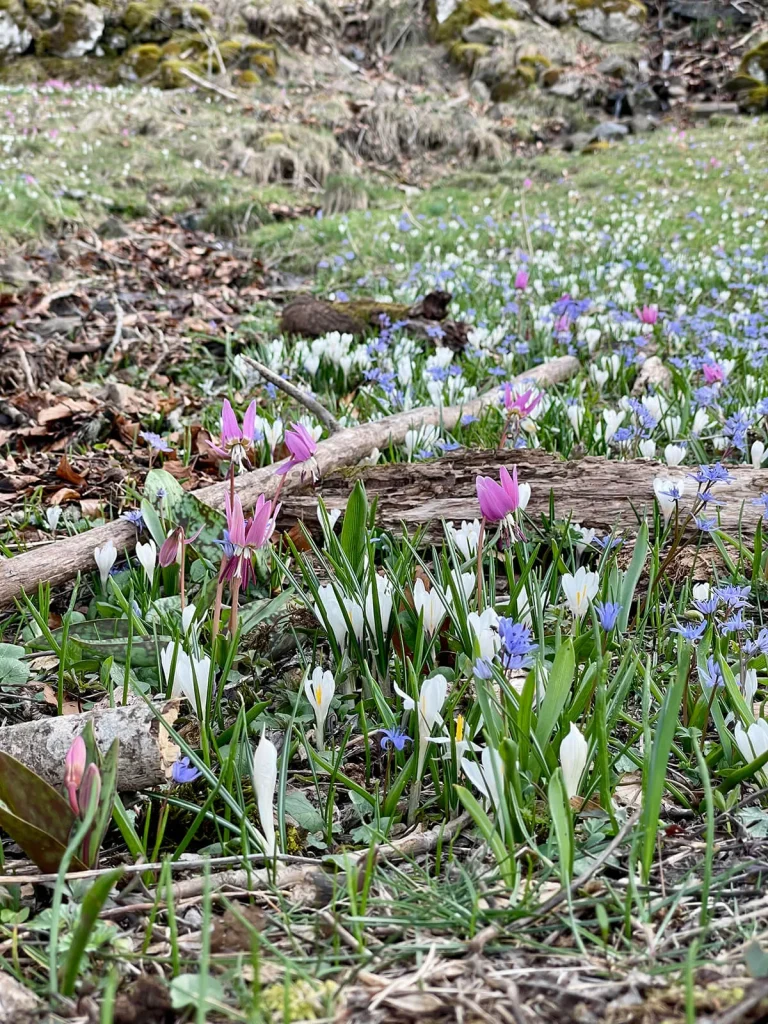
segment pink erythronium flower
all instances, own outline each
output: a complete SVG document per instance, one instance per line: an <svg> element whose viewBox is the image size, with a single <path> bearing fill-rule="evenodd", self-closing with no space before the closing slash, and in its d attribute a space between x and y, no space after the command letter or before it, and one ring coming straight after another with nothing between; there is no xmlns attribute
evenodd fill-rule
<svg viewBox="0 0 768 1024"><path fill-rule="evenodd" d="M255 400L251 402L244 416L242 430L238 424L237 418L229 401L225 399L223 404L221 416L221 439L218 445L208 442L209 446L214 453L223 459L229 459L236 467L242 467L248 460L254 445L256 406Z"/></svg>
<svg viewBox="0 0 768 1024"><path fill-rule="evenodd" d="M704 364L702 368L705 382L708 386L718 382L723 383L725 374L722 366L716 363L710 363L708 364Z"/></svg>
<svg viewBox="0 0 768 1024"><path fill-rule="evenodd" d="M533 389L530 388L520 394L516 393L510 383L506 382L504 385L504 403L506 411L510 415L516 414L521 418L525 418L531 415L541 401L541 393L534 394Z"/></svg>
<svg viewBox="0 0 768 1024"><path fill-rule="evenodd" d="M76 736L72 743L65 759L65 767L64 784L67 790L70 808L76 816L79 812L77 792L85 774L87 755L86 746L82 736Z"/></svg>
<svg viewBox="0 0 768 1024"><path fill-rule="evenodd" d="M183 549L197 539L202 531L202 526L191 536L187 539L183 526L176 526L168 535L162 545L158 554L158 561L161 567L166 568L175 562L181 564L183 557Z"/></svg>
<svg viewBox="0 0 768 1024"><path fill-rule="evenodd" d="M519 269L515 278L514 287L519 290L525 290L528 285L530 276L528 270L524 269Z"/></svg>
<svg viewBox="0 0 768 1024"><path fill-rule="evenodd" d="M520 502L520 498L517 477L517 468L515 465L511 477L505 466L500 469L500 484L488 477L480 476L476 478L477 495L480 506L481 513L484 519L490 522L500 522L517 509Z"/></svg>
<svg viewBox="0 0 768 1024"><path fill-rule="evenodd" d="M276 471L278 475L285 475L295 466L309 462L312 470L313 477L316 476L314 460L314 455L317 449L317 444L312 436L303 424L299 423L285 432L285 442L291 454L290 459L280 465Z"/></svg>
<svg viewBox="0 0 768 1024"><path fill-rule="evenodd" d="M658 307L645 305L641 309L637 309L636 314L639 320L644 324L653 325L657 323L658 317Z"/></svg>
<svg viewBox="0 0 768 1024"><path fill-rule="evenodd" d="M253 557L255 551L265 546L269 541L275 528L275 522L280 506L273 507L272 502L260 495L255 505L253 519L245 520L240 495L235 495L233 502L228 494L226 500L227 538L227 549L230 553L222 571L221 579L241 579L243 588L247 589L249 582L254 578Z"/></svg>

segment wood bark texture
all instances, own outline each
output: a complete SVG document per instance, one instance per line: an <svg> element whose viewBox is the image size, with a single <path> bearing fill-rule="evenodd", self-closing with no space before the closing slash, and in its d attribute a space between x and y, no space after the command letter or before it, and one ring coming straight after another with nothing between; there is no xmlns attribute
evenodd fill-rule
<svg viewBox="0 0 768 1024"><path fill-rule="evenodd" d="M385 529L397 530L402 522L410 530L430 524L430 538L441 535L440 520L471 520L480 516L476 493L476 476L480 474L498 478L499 467L517 465L520 482L530 483L532 491L526 513L534 518L549 512L550 490L554 496L556 517L608 532L613 528L634 531L644 516L652 516L654 508L653 480L659 476L686 480L686 491L680 504L681 515L691 510L697 484L687 476L691 467L670 468L649 460L614 461L592 456L569 462L537 450L497 451L472 450L444 457L434 461L373 467L350 474L335 474L324 478L320 491L328 508L343 508L357 479L364 480L369 499L378 498L377 523ZM764 507L753 505L753 499L768 491L768 471L738 466L728 470L734 478L732 484L717 484L713 491L725 504L719 509L722 528L737 534L740 522L744 535L753 535ZM303 519L314 532L319 529L316 518L317 495L294 494L284 504L277 526L287 528L294 519ZM712 507L705 514L714 515Z"/></svg>
<svg viewBox="0 0 768 1024"><path fill-rule="evenodd" d="M117 520L78 535L57 540L51 544L0 562L0 607L9 604L24 591L31 593L41 580L56 585L66 582L80 572L94 570L93 549L112 539L119 551L132 552L136 539L136 529L125 520ZM370 454L373 448L384 448L390 443L401 444L409 429L429 424L443 424L447 430L453 429L464 414L477 415L485 405L497 403L498 391L491 392L461 407L423 407L343 430L318 445L316 459L320 477L343 467L353 465ZM278 479L273 465L239 475L235 485L246 509L252 506L262 492L268 498L274 494ZM575 357L563 356L534 368L519 377L544 387L565 381L578 371L579 363ZM223 509L229 483L224 481L194 492L197 498L217 509ZM283 495L305 486L306 470L298 467L286 474Z"/></svg>
<svg viewBox="0 0 768 1024"><path fill-rule="evenodd" d="M179 749L171 740L169 734L146 704L138 704L116 707L74 715L46 718L31 722L0 728L0 750L9 754L57 788L63 784L65 757L74 738L82 732L88 721L92 721L97 745L105 755L115 738L120 740L117 779L117 791L134 791L166 783L170 779L172 767L179 754ZM173 724L178 716L179 701L173 700L164 703L158 708L168 724Z"/></svg>

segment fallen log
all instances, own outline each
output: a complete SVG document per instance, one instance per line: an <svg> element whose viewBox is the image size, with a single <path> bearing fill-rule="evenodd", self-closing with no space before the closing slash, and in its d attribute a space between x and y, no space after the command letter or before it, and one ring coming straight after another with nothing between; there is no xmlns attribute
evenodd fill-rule
<svg viewBox="0 0 768 1024"><path fill-rule="evenodd" d="M111 539L119 551L131 552L136 543L136 530L131 524L121 519L61 540L0 562L0 607L11 602L24 591L31 593L41 580L56 585L66 582L80 572L94 570L93 549ZM316 459L320 477L343 467L356 464L375 448L384 449L389 443L402 444L408 429L441 424L448 430L453 429L464 414L477 415L484 406L497 403L498 392L495 388L491 393L480 397L462 407L423 407L339 431L318 445ZM273 465L240 475L236 481L236 487L246 509L254 504L260 494L270 497L274 494L278 479ZM531 380L542 386L557 384L568 379L578 371L580 365L574 356L562 356L527 371L520 379ZM194 492L196 497L216 509L223 509L229 483L224 481ZM301 488L305 484L300 466L285 475L284 495Z"/></svg>
<svg viewBox="0 0 768 1024"><path fill-rule="evenodd" d="M66 716L45 718L31 722L0 728L0 750L14 757L55 787L61 787L64 775L65 757L74 738L82 733L88 721L93 723L95 739L102 754L106 754L115 737L120 740L117 777L117 791L134 791L163 784L170 779L173 764L179 756L179 748L171 741L169 732L145 702ZM179 701L173 700L162 703L158 709L168 725L173 725L178 715Z"/></svg>
<svg viewBox="0 0 768 1024"><path fill-rule="evenodd" d="M554 497L556 517L605 531L636 529L643 517L654 512L654 478L686 479L687 489L680 504L681 515L692 508L697 486L688 476L692 468L681 466L673 469L650 460L615 461L593 456L570 462L538 450L468 451L442 457L434 461L372 467L349 474L324 477L320 491L328 508L344 508L357 479L363 479L370 499L377 498L377 523L385 529L398 530L402 523L410 530L429 525L428 538L434 539L442 533L440 520L476 519L480 514L476 494L476 478L479 474L497 477L501 466L517 465L520 481L531 485L531 496L526 512L533 517L549 513L550 490ZM738 534L740 522L743 536L753 535L765 507L753 505L753 500L768 490L768 471L744 467L729 468L733 483L716 485L714 492L725 504L718 510L710 508L706 514L712 516L719 510L722 529ZM296 519L303 519L314 532L319 529L316 517L317 495L296 494L285 503L277 527L286 529Z"/></svg>

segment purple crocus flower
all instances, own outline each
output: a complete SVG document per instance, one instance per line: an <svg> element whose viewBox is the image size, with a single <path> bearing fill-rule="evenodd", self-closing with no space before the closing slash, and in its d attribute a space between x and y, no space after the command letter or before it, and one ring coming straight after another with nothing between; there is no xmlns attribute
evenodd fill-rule
<svg viewBox="0 0 768 1024"><path fill-rule="evenodd" d="M173 764L172 771L172 778L175 783L180 785L192 782L199 778L202 773L195 766L191 765L189 757L185 756L180 758Z"/></svg>
<svg viewBox="0 0 768 1024"><path fill-rule="evenodd" d="M622 610L622 605L615 602L603 602L602 601L594 603L594 608L597 615L600 626L606 632L611 632L616 625L619 616Z"/></svg>
<svg viewBox="0 0 768 1024"><path fill-rule="evenodd" d="M690 642L698 640L703 634L706 628L706 622L699 622L683 625L679 625L670 631L680 634L686 640Z"/></svg>
<svg viewBox="0 0 768 1024"><path fill-rule="evenodd" d="M148 445L153 450L162 453L170 453L174 450L159 434L149 431L140 431L139 435Z"/></svg>
<svg viewBox="0 0 768 1024"><path fill-rule="evenodd" d="M489 680L493 674L491 665L488 660L479 657L475 662L473 668L473 673L476 678L483 680Z"/></svg>
<svg viewBox="0 0 768 1024"><path fill-rule="evenodd" d="M518 290L525 290L528 286L530 274L526 269L519 269L515 278L514 287Z"/></svg>
<svg viewBox="0 0 768 1024"><path fill-rule="evenodd" d="M398 727L394 727L390 729L382 729L378 731L382 734L381 747L383 751L391 747L398 751L402 751L406 743L411 741L411 737Z"/></svg>

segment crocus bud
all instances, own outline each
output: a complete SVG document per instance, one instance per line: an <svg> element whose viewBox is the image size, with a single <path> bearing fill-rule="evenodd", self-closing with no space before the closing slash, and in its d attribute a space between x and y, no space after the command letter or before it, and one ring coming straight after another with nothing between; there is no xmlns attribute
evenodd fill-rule
<svg viewBox="0 0 768 1024"><path fill-rule="evenodd" d="M99 769L95 763L91 763L85 771L79 793L79 806L80 816L84 819L88 811L93 794L95 791L97 805L100 795L101 785L101 781Z"/></svg>
<svg viewBox="0 0 768 1024"><path fill-rule="evenodd" d="M78 815L78 806L77 791L83 779L87 757L86 746L82 736L78 736L73 740L65 759L65 765L64 784L67 790L70 806L74 814Z"/></svg>

